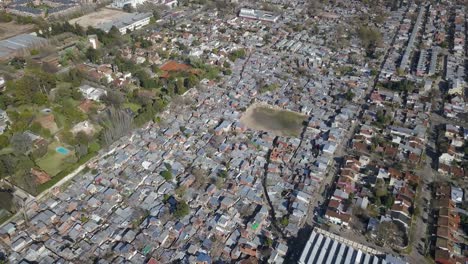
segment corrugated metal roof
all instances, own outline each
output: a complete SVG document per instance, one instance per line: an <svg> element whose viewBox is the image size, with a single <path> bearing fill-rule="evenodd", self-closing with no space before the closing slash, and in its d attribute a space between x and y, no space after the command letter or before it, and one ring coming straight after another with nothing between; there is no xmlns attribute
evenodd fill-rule
<svg viewBox="0 0 468 264"><path fill-rule="evenodd" d="M106 32L108 32L114 25L117 29L121 30L120 29L133 24L139 21L149 18L154 14L150 13L127 13L129 14L124 14L115 20L97 25L97 29L98 28Z"/></svg>
<svg viewBox="0 0 468 264"><path fill-rule="evenodd" d="M43 44L47 42L47 40L43 38L28 34L21 34L16 36L3 40L0 41L0 57L7 57L23 49L26 49L31 48L35 45L39 45Z"/></svg>
<svg viewBox="0 0 468 264"><path fill-rule="evenodd" d="M373 255L377 251L360 244L337 236L326 231L316 228L312 233L300 257L299 264L323 264L321 263L334 264L381 264L386 263L384 259L386 255Z"/></svg>

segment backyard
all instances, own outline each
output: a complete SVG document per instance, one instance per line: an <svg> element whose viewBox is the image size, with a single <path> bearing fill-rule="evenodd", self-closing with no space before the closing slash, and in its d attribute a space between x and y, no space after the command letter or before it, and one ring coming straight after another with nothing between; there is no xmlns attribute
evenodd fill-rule
<svg viewBox="0 0 468 264"><path fill-rule="evenodd" d="M56 175L63 170L69 166L76 162L67 162L67 159L74 158L74 151L65 151L66 147L65 148L57 142L54 142L48 146L48 151L46 155L38 160L37 159L37 164L40 168L46 172L52 177Z"/></svg>

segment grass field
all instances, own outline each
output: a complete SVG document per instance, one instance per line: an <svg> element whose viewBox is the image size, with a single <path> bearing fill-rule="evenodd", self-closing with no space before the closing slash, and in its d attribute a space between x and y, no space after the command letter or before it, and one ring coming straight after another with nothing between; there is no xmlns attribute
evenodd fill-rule
<svg viewBox="0 0 468 264"><path fill-rule="evenodd" d="M279 136L299 136L303 127L303 123L307 117L301 114L292 111L275 109L270 106L260 105L254 104L248 108L241 118L241 122L251 129L258 130L267 131Z"/></svg>
<svg viewBox="0 0 468 264"><path fill-rule="evenodd" d="M65 160L68 156L73 155L74 155L74 152L70 149L69 148L70 152L66 155L61 154L56 151L57 146L58 147L62 145L57 142L55 142L49 145L47 154L36 162L39 167L53 177L63 170L69 166L71 166L71 164L66 162Z"/></svg>
<svg viewBox="0 0 468 264"><path fill-rule="evenodd" d="M135 113L139 112L138 111L141 107L140 105L133 103L125 103L123 104L124 108L128 108L134 112Z"/></svg>

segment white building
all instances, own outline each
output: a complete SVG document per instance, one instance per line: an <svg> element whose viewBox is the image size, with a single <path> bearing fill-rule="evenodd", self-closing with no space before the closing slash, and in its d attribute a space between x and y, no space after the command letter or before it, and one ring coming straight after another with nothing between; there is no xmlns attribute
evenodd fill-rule
<svg viewBox="0 0 468 264"><path fill-rule="evenodd" d="M136 6L142 4L147 1L145 0L115 0L110 6L113 8L117 8L122 9L125 7L123 6L129 5L134 8L138 7Z"/></svg>
<svg viewBox="0 0 468 264"><path fill-rule="evenodd" d="M157 4L164 5L170 8L173 8L177 6L178 4L178 0L154 0L152 1L156 3Z"/></svg>
<svg viewBox="0 0 468 264"><path fill-rule="evenodd" d="M239 13L239 17L250 19L265 21L270 22L277 22L279 18L279 15L273 14L273 13L260 10L257 10L245 8L241 8L240 12Z"/></svg>
<svg viewBox="0 0 468 264"><path fill-rule="evenodd" d="M459 187L452 186L451 189L451 200L456 203L462 203L463 201L463 189Z"/></svg>
<svg viewBox="0 0 468 264"><path fill-rule="evenodd" d="M121 34L125 34L129 31L133 31L141 28L146 25L150 24L150 20L153 15L152 13L129 13L124 15L113 21L112 21L98 25L97 28L98 28L108 33L113 26L114 26L118 29Z"/></svg>
<svg viewBox="0 0 468 264"><path fill-rule="evenodd" d="M81 93L82 93L84 98L95 101L100 101L101 96L107 94L105 90L100 88L95 88L88 85L83 85L78 88Z"/></svg>

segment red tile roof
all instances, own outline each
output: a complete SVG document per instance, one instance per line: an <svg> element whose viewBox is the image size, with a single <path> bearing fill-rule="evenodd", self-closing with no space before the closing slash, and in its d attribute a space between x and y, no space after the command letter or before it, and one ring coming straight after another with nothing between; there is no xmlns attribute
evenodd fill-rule
<svg viewBox="0 0 468 264"><path fill-rule="evenodd" d="M189 65L185 64L177 63L176 61L172 61L172 60L167 62L159 68L161 69L161 70L169 72L174 71L182 71L187 70L191 68Z"/></svg>

